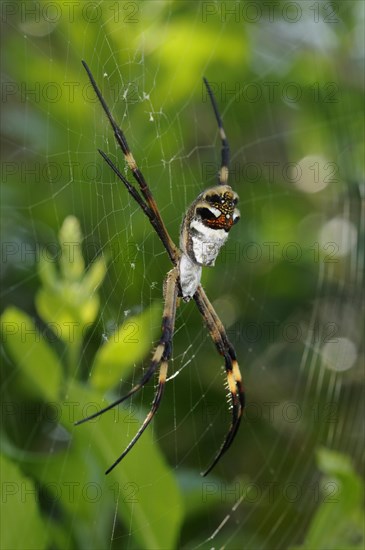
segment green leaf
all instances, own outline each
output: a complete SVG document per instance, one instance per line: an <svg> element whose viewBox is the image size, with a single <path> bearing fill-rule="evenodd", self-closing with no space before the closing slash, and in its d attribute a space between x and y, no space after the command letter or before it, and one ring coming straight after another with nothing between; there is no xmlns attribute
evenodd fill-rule
<svg viewBox="0 0 365 550"><path fill-rule="evenodd" d="M85 266L82 254L81 246L83 237L78 219L74 216L68 216L65 219L59 232L59 240L61 247L61 255L60 262L63 278L72 282L80 280L84 272Z"/></svg>
<svg viewBox="0 0 365 550"><path fill-rule="evenodd" d="M26 468L44 485L51 490L50 505L54 499L62 506L79 542L85 548L109 548L111 526L117 515L128 531L133 524L131 534L140 548L175 548L182 517L181 496L175 479L153 439L152 429L147 430L128 456L107 477L104 472L113 463L136 432L141 422L137 417L122 408L76 427L73 422L84 417L91 406L100 408L105 405L98 393L72 381L62 411L61 421L66 429L73 432L72 442L67 451L47 457L43 463L29 463ZM118 417L118 422L113 422L113 415Z"/></svg>
<svg viewBox="0 0 365 550"><path fill-rule="evenodd" d="M0 546L2 550L13 550L16 548L26 548L30 550L40 550L48 546L49 539L46 527L38 509L36 489L32 480L23 475L19 468L5 457L0 454L0 480L2 491L2 495L0 507L0 513L4 523L1 530L0 539L1 541Z"/></svg>
<svg viewBox="0 0 365 550"><path fill-rule="evenodd" d="M156 332L156 328L160 325L161 315L161 305L155 304L139 315L129 317L99 350L96 355L90 379L92 385L100 390L105 391L113 386L122 378L129 374L130 370L144 358L153 347L153 338Z"/></svg>
<svg viewBox="0 0 365 550"><path fill-rule="evenodd" d="M83 283L83 288L84 292L93 294L101 284L104 279L106 272L106 267L107 269L105 258L102 256L97 259L89 266L88 270L84 276Z"/></svg>
<svg viewBox="0 0 365 550"><path fill-rule="evenodd" d="M319 448L317 455L318 465L325 475L322 479L321 486L322 500L313 518L303 545L295 549L322 550L329 548L333 550L360 550L364 548L363 516L362 500L363 486L361 479L354 470L349 457L334 451L324 448Z"/></svg>
<svg viewBox="0 0 365 550"><path fill-rule="evenodd" d="M153 437L152 426L150 426L132 450L108 476L104 476L104 484L112 488L118 513L124 524L129 527L133 519L133 535L142 548L175 548L182 517L182 502L177 483L169 467L166 463ZM104 470L112 464L135 434L140 425L140 419L133 417L133 413L120 408L112 413L106 414L92 422L77 427L75 437L81 437L81 431L87 429L83 435L85 448L90 449L100 457ZM80 399L84 403L96 402L97 394L85 391L81 394L77 387L70 387L70 398L75 400ZM113 423L113 414L120 419ZM103 405L99 397L99 406Z"/></svg>
<svg viewBox="0 0 365 550"><path fill-rule="evenodd" d="M50 327L56 335L67 344L71 344L76 340L81 341L84 328L95 321L99 308L99 298L97 295L89 296L85 300L82 291L81 285L75 283L73 287L61 285L57 293L47 289L42 289L37 293L36 300L37 311L42 318Z"/></svg>
<svg viewBox="0 0 365 550"><path fill-rule="evenodd" d="M38 270L39 276L44 287L47 287L55 291L57 290L58 280L58 275L55 262L51 261L47 259L41 255L39 262L39 268Z"/></svg>
<svg viewBox="0 0 365 550"><path fill-rule="evenodd" d="M317 450L317 459L318 465L322 472L329 475L340 476L344 476L348 481L356 479L356 486L360 482L360 478L355 474L350 458L348 456L335 451L330 450L324 447L322 447ZM359 487L361 487L361 483Z"/></svg>
<svg viewBox="0 0 365 550"><path fill-rule="evenodd" d="M81 247L83 238L79 222L74 216L69 216L65 220L60 230L59 239L61 247L60 266L61 275L57 273L54 262L49 260L46 256L42 257L39 266L39 275L43 285L36 295L36 305L38 313L58 337L74 350L73 355L73 362L78 360L77 356L80 349L84 333L84 329L95 321L100 306L99 297L96 292L105 277L106 269L106 263L104 257L98 258L86 272ZM76 369L76 364L70 366Z"/></svg>
<svg viewBox="0 0 365 550"><path fill-rule="evenodd" d="M9 354L13 360L32 382L45 399L52 401L58 400L61 385L62 375L62 368L56 355L45 341L42 336L36 328L34 323L30 317L15 307L10 307L3 313L1 326L3 335L3 342Z"/></svg>

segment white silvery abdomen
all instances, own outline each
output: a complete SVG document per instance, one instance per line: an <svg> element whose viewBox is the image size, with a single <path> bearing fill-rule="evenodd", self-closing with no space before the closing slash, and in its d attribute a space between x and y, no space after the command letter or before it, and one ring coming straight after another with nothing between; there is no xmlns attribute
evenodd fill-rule
<svg viewBox="0 0 365 550"><path fill-rule="evenodd" d="M221 247L226 241L228 237L228 233L222 229L212 229L205 226L199 221L193 220L190 226L191 230L190 235L191 242L189 256L184 250L180 260L180 282L182 290L183 298L187 301L194 295L200 283L202 271L202 266L214 266L218 254Z"/></svg>
<svg viewBox="0 0 365 550"><path fill-rule="evenodd" d="M180 235L180 248L182 253L180 261L180 283L183 297L186 302L194 295L200 283L202 270L202 266L214 266L218 253L227 240L230 229L238 220L240 216L239 212L235 206L238 200L238 195L227 185L219 185L202 192L189 208L182 223Z"/></svg>
<svg viewBox="0 0 365 550"><path fill-rule="evenodd" d="M190 225L192 236L191 235L192 245L195 261L202 266L214 266L218 254L220 249L226 241L228 237L228 232L223 229L213 229L206 226L200 221L196 220L193 220Z"/></svg>
<svg viewBox="0 0 365 550"><path fill-rule="evenodd" d="M191 261L189 257L184 253L183 253L180 259L180 283L183 297L185 301L188 301L195 293L200 283L202 271L202 267L199 265Z"/></svg>

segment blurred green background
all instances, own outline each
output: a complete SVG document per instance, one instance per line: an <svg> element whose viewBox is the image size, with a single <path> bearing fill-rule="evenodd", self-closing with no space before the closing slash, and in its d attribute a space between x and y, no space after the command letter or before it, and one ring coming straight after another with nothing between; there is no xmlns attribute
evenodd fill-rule
<svg viewBox="0 0 365 550"><path fill-rule="evenodd" d="M363 319L361 310L364 246L362 207L364 168L364 4L360 2L164 2L27 2L3 1L2 6L2 336L1 513L6 517L1 548L253 548L363 548L362 514L363 429ZM133 450L109 476L103 475L131 439L152 402L153 382L131 401L95 421L76 427L72 424L129 390L147 366L161 323L163 281L170 262L148 221L96 152L101 147L124 171L124 161L80 62L86 59L152 190L168 229L176 242L184 210L204 188L215 184L220 160L220 144L214 117L201 81L206 75L216 95L231 147L231 184L240 196L241 219L213 268L203 271L203 284L236 349L247 390L247 409L239 434L228 453L206 479L200 476L224 438L230 419L223 367L193 303L179 305L170 374L160 411Z"/></svg>

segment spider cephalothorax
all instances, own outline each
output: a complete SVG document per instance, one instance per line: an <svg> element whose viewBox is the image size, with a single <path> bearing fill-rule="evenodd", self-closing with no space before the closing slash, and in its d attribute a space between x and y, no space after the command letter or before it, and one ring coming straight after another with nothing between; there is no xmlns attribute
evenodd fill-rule
<svg viewBox="0 0 365 550"><path fill-rule="evenodd" d="M232 190L230 186L226 185L219 185L209 189L200 195L199 196L192 206L194 208L196 215L200 216L204 225L211 228L224 229L227 233L235 223L239 220L240 214L236 206L239 200L237 193Z"/></svg>
<svg viewBox="0 0 365 550"><path fill-rule="evenodd" d="M228 185L221 184L213 187L201 193L188 209L182 223L180 235L180 248L182 252L180 263L180 282L184 301L190 300L195 293L200 282L202 266L214 266L220 248L225 244L230 229L239 219L240 215L237 208L238 196Z"/></svg>
<svg viewBox="0 0 365 550"><path fill-rule="evenodd" d="M151 421L160 404L167 377L168 362L171 355L177 300L180 295L187 301L193 298L204 319L211 337L219 353L224 357L225 367L232 405L232 421L228 432L210 467L204 472L205 476L215 465L231 445L238 430L244 407L244 389L235 351L228 339L224 327L200 284L202 266L213 266L220 249L227 240L229 231L239 219L240 215L237 208L238 196L227 183L228 177L229 149L222 122L214 96L208 82L204 79L218 125L222 146L222 159L218 177L219 184L201 193L188 209L182 223L180 237L180 250L173 242L164 224L153 196L129 149L124 133L117 125L86 63L83 62L91 83L114 131L115 138L120 146L127 164L139 186L140 192L131 184L107 155L103 151L98 150L104 159L124 185L145 214L161 240L174 266L165 279L164 288L164 308L162 324L162 334L155 350L150 364L140 381L128 393L98 412L76 423L83 423L104 413L119 404L142 388L159 368L158 384L150 411L135 436L117 460L106 470L107 474L118 464L131 449Z"/></svg>

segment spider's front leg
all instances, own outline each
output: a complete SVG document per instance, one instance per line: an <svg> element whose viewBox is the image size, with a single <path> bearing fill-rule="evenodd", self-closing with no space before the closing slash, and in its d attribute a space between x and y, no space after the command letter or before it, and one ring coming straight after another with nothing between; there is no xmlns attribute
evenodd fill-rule
<svg viewBox="0 0 365 550"><path fill-rule="evenodd" d="M164 389L167 376L168 362L171 356L172 348L172 341L174 329L177 303L177 297L179 288L178 279L178 268L174 267L167 275L164 285L164 294L165 302L162 323L162 335L156 348L149 368L142 380L134 389L133 393L142 387L151 377L160 364L158 384L150 410L138 431L126 448L117 460L107 469L106 474L110 473L119 463L133 447L149 424L160 405Z"/></svg>
<svg viewBox="0 0 365 550"><path fill-rule="evenodd" d="M236 207L238 200L238 196L229 185L223 184L211 188L201 193L189 208L183 220L180 236L180 246L182 253L179 264L182 295L186 302L193 297L199 310L203 317L213 341L218 351L224 358L228 387L231 395L232 407L232 422L225 439L213 462L203 475L208 474L231 445L239 428L244 406L244 393L241 376L235 352L227 337L223 326L200 284L201 273L203 266L213 267L219 251L226 241L230 230L240 217L239 211Z"/></svg>
<svg viewBox="0 0 365 550"><path fill-rule="evenodd" d="M245 396L241 373L239 367L235 351L227 336L223 325L200 284L200 286L194 296L195 301L199 310L203 317L212 339L220 355L224 356L225 362L225 367L227 378L228 387L231 395L232 409L232 418L230 427L226 436L220 448L210 466L202 475L206 476L218 462L223 455L230 447L237 433L241 420L245 404Z"/></svg>
<svg viewBox="0 0 365 550"><path fill-rule="evenodd" d="M81 424L99 416L123 402L128 398L141 389L150 379L160 365L158 385L152 405L151 409L137 433L122 454L112 465L106 472L107 475L124 457L131 449L137 441L152 419L160 404L167 375L168 361L171 356L177 302L177 298L179 290L178 273L178 268L174 267L167 275L164 284L164 307L162 323L162 334L155 350L149 367L140 381L126 394L120 398L94 414L75 423L77 425Z"/></svg>

